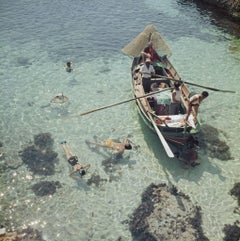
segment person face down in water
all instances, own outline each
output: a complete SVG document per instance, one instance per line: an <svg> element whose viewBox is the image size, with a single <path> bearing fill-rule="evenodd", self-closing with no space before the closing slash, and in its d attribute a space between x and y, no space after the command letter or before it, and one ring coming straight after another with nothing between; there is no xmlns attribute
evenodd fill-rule
<svg viewBox="0 0 240 241"><path fill-rule="evenodd" d="M127 139L125 139L121 142L113 141L112 139L108 139L102 142L103 143L89 142L89 143L94 145L103 147L108 148L113 150L113 154L116 156L121 156L124 152L126 150L130 150L132 149L132 145L131 145L129 140Z"/></svg>
<svg viewBox="0 0 240 241"><path fill-rule="evenodd" d="M70 174L71 177L74 177L73 174L78 172L79 173L81 177L85 175L86 174L88 169L90 168L90 164L82 165L84 164L79 163L78 159L75 153L72 152L69 145L65 142L67 141L62 141L61 144L64 150L69 164L72 166L73 170Z"/></svg>

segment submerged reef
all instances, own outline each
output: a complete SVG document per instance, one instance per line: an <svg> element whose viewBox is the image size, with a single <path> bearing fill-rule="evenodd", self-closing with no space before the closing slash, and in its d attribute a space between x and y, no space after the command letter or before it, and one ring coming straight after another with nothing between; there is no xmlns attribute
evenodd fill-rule
<svg viewBox="0 0 240 241"><path fill-rule="evenodd" d="M51 137L51 134L49 133L41 133L34 136L34 142L35 146L39 147L41 149L52 149L54 141Z"/></svg>
<svg viewBox="0 0 240 241"><path fill-rule="evenodd" d="M0 160L3 159L4 159L5 155L5 153L0 151ZM0 148L3 147L3 144L0 140Z"/></svg>
<svg viewBox="0 0 240 241"><path fill-rule="evenodd" d="M240 232L239 221L236 221L233 225L227 224L224 226L223 231L225 235L223 241L239 241L240 239ZM230 194L236 197L238 201L238 208L236 208L234 212L240 214L239 212L240 202L240 183L235 183L233 188L230 190Z"/></svg>
<svg viewBox="0 0 240 241"><path fill-rule="evenodd" d="M34 195L39 196L52 195L56 192L57 188L58 188L62 187L60 183L61 182L55 181L57 182L51 181L52 182L48 181L42 181L40 182L39 182L33 185L31 189L32 189L32 191L36 194Z"/></svg>
<svg viewBox="0 0 240 241"><path fill-rule="evenodd" d="M238 201L238 205L240 206L240 183L235 183L233 188L230 190L230 194L235 196L236 197Z"/></svg>
<svg viewBox="0 0 240 241"><path fill-rule="evenodd" d="M23 229L16 232L4 232L4 233L0 235L0 241L45 241L42 236L42 233L39 231L35 229L30 228L32 227L28 227L25 229Z"/></svg>
<svg viewBox="0 0 240 241"><path fill-rule="evenodd" d="M210 240L204 235L201 225L202 223L201 208L192 204L188 196L180 192L174 187L170 188L165 184L151 184L142 195L142 202L138 208L134 212L129 222L129 228L134 239L141 241L164 241L168 240L191 241L206 241Z"/></svg>
<svg viewBox="0 0 240 241"><path fill-rule="evenodd" d="M204 148L207 153L210 157L219 159L220 160L228 160L232 159L229 146L228 147L227 143L219 139L220 131L219 133L218 129L212 126L205 124L201 126L203 127L202 128L199 139L199 143L200 147Z"/></svg>
<svg viewBox="0 0 240 241"><path fill-rule="evenodd" d="M237 224L237 222L235 222L234 225L225 225L223 229L224 234L225 232L225 236L223 240L224 241L239 241L240 239L240 228Z"/></svg>
<svg viewBox="0 0 240 241"><path fill-rule="evenodd" d="M47 133L42 133L35 136L34 137L34 145L27 146L24 150L19 152L20 156L21 156L22 160L34 174L45 175L53 175L55 172L55 165L58 161L57 157L58 155L57 153L52 150L53 144L53 139L51 138L51 134Z"/></svg>
<svg viewBox="0 0 240 241"><path fill-rule="evenodd" d="M240 0L205 0L194 0L197 2L201 2L209 4L218 8L215 8L215 11L219 10L219 9L230 16L234 19L238 21L239 23L240 19Z"/></svg>

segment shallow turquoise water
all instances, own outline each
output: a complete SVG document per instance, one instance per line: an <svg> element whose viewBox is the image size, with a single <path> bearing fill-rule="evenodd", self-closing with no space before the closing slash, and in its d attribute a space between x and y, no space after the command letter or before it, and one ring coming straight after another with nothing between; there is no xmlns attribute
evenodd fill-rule
<svg viewBox="0 0 240 241"><path fill-rule="evenodd" d="M4 145L0 150L6 153L4 161L19 168L6 170L8 174L1 189L1 198L9 202L10 207L5 214L12 217L14 229L30 225L34 228L41 230L46 240L116 240L120 235L126 240L132 240L127 226L124 222L139 204L143 190L152 182L166 182L176 185L178 189L189 195L194 203L202 207L204 231L211 241L220 241L223 235L222 230L224 224L231 224L240 217L232 212L238 203L228 194L234 183L239 181L239 95L240 57L239 40L214 24L208 12L197 9L195 5L172 1L142 1L137 3L124 1L89 2L69 1L44 1L38 2L24 0L16 2L3 0L0 5L0 58L2 66L0 73L1 92L0 123L1 140ZM187 81L222 89L231 89L237 91L236 95L211 91L209 97L200 108L200 120L226 132L222 137L230 147L233 160L223 161L208 157L200 150L201 165L193 169L184 169L177 160L168 160L156 136L147 129L137 113L136 105L131 102L81 117L70 118L70 116L113 103L131 98L130 73L131 60L121 53L121 49L141 31L148 23L153 23L164 36L171 48L173 53L171 60L181 77ZM49 132L55 140L54 149L58 154L59 162L56 166L56 175L46 177L32 174L22 163L18 153L33 140L33 136L42 132ZM109 138L117 139L129 136L140 148L125 153L123 159L117 164L113 173L116 180L104 182L100 188L86 185L86 181L94 173L98 174L104 179L111 180L111 175L105 172L102 162L108 153L104 151L102 155L89 149L84 141L92 140L95 135L104 139ZM70 168L59 143L63 138L68 141L83 163L91 163L90 173L83 179L78 181L69 178ZM46 197L36 197L31 190L31 185L41 180L49 180L60 181L63 186L54 195ZM62 92L69 97L69 104L64 106L48 105L52 97ZM73 62L74 73L65 73L64 66L69 59ZM202 90L190 87L194 91Z"/></svg>

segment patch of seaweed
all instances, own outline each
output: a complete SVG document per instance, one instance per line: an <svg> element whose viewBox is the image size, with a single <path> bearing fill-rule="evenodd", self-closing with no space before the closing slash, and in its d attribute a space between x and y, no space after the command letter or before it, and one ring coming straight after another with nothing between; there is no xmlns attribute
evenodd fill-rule
<svg viewBox="0 0 240 241"><path fill-rule="evenodd" d="M39 230L31 228L32 227L26 227L28 228L18 231L18 235L22 238L18 240L21 241L30 241L28 240L35 241L45 241L42 236L42 232L39 231Z"/></svg>
<svg viewBox="0 0 240 241"><path fill-rule="evenodd" d="M7 232L0 236L0 241L45 241L42 236L42 234L39 230L35 229L30 228L32 227L28 227L25 229L23 229L16 232Z"/></svg>
<svg viewBox="0 0 240 241"><path fill-rule="evenodd" d="M220 160L228 160L232 159L229 146L228 146L226 142L219 139L219 135L220 133L217 128L214 127L206 124L205 123L202 127L200 135L200 141L199 143L201 147L205 148L206 152L208 153L210 157L219 159Z"/></svg>
<svg viewBox="0 0 240 241"><path fill-rule="evenodd" d="M87 185L93 185L93 184L97 187L102 186L100 185L104 182L107 182L107 179L103 179L100 177L101 176L95 173L94 172L89 180L88 178Z"/></svg>
<svg viewBox="0 0 240 241"><path fill-rule="evenodd" d="M42 181L40 182L35 184L31 187L32 191L36 194L34 195L39 196L52 195L56 192L57 188L58 188L62 187L60 183L61 182L55 181L57 182L51 181Z"/></svg>
<svg viewBox="0 0 240 241"><path fill-rule="evenodd" d="M34 141L35 145L31 145L26 147L24 150L19 152L20 156L21 156L22 160L34 174L45 175L53 175L55 172L55 165L58 161L57 157L58 155L57 153L52 150L53 144L53 139L52 139L50 134L46 133L42 133L44 134L39 134L35 136L34 137Z"/></svg>
<svg viewBox="0 0 240 241"><path fill-rule="evenodd" d="M230 194L235 196L236 197L237 197L239 207L240 205L240 183L235 183L233 188L230 190Z"/></svg>
<svg viewBox="0 0 240 241"><path fill-rule="evenodd" d="M41 149L52 149L54 141L52 138L50 133L39 133L41 134L34 135L34 144Z"/></svg>
<svg viewBox="0 0 240 241"><path fill-rule="evenodd" d="M201 241L206 241L210 240L204 235L201 225L202 225L201 207L195 207L191 202L188 196L183 193L178 191L176 187L169 188L165 183L161 184L150 184L142 195L142 201L139 207L134 212L129 221L129 227L134 239L141 241L152 240L150 241L167 240L176 240Z"/></svg>
<svg viewBox="0 0 240 241"><path fill-rule="evenodd" d="M147 221L146 223L146 218L150 215L154 208L152 198L153 187L156 185L152 184L148 186L144 193L142 195L142 202L139 207L135 210L130 220L129 224L129 228L133 236L141 241L148 240L157 241L147 230L149 226Z"/></svg>
<svg viewBox="0 0 240 241"><path fill-rule="evenodd" d="M197 232L198 235L196 237L196 241L209 241L209 240L204 234L202 227L202 219L201 208L200 206L196 206L195 212L195 216L194 217L189 219L189 220L193 227Z"/></svg>
<svg viewBox="0 0 240 241"><path fill-rule="evenodd" d="M225 236L223 240L224 241L239 241L240 239L240 226L239 228L237 224L235 221L234 225L225 225L223 229L224 234L225 232Z"/></svg>
<svg viewBox="0 0 240 241"><path fill-rule="evenodd" d="M6 215L5 209L6 210L12 209L10 207L9 200L4 196L2 197L1 198L1 203L0 220L0 228L8 227L12 226L11 225L12 220L9 219L9 215Z"/></svg>

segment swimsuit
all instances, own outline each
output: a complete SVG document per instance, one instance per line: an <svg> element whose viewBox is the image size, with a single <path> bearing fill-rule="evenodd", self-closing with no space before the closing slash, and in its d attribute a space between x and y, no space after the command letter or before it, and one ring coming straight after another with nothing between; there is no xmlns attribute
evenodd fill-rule
<svg viewBox="0 0 240 241"><path fill-rule="evenodd" d="M191 106L199 106L199 104L191 104Z"/></svg>
<svg viewBox="0 0 240 241"><path fill-rule="evenodd" d="M78 165L78 160L77 156L71 156L68 160L69 164L72 164L70 165L75 166L77 163Z"/></svg>
<svg viewBox="0 0 240 241"><path fill-rule="evenodd" d="M113 143L113 141L109 139L110 140L106 140L104 144L106 147L112 147Z"/></svg>

